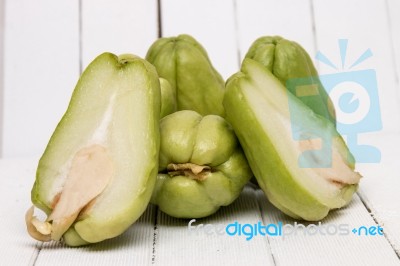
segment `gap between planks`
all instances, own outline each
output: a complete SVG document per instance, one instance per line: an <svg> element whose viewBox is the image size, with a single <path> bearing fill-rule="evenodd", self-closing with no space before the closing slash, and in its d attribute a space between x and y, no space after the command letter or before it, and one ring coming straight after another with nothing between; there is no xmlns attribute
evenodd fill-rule
<svg viewBox="0 0 400 266"><path fill-rule="evenodd" d="M376 225L381 225L380 220L379 222L379 217L375 216L371 210L371 208L368 204L366 200L364 200L363 195L363 194L358 191L357 191L356 195L357 194L366 210L374 221ZM400 262L400 251L396 250L395 245L390 238L386 232L385 230L383 233L386 240L390 245L396 254Z"/></svg>
<svg viewBox="0 0 400 266"><path fill-rule="evenodd" d="M163 36L162 19L162 6L161 1L163 0L157 0L157 15L158 31L158 38L162 38Z"/></svg>
<svg viewBox="0 0 400 266"><path fill-rule="evenodd" d="M32 262L31 265L35 266L36 264L37 259L38 259L43 246L43 243L41 242L37 242L35 246L35 251L32 257L31 262Z"/></svg>
<svg viewBox="0 0 400 266"><path fill-rule="evenodd" d="M155 264L156 262L156 247L157 241L158 227L157 229L158 223L157 225L159 209L158 206L155 206L154 222L153 235L152 255L151 260L151 264Z"/></svg>

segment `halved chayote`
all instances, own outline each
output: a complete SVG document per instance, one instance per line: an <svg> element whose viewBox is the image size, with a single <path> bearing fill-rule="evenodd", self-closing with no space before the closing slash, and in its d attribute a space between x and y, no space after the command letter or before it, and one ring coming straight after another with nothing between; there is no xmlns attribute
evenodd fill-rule
<svg viewBox="0 0 400 266"><path fill-rule="evenodd" d="M174 217L183 218L198 218L207 216L214 213L222 206L227 206L236 199L252 175L250 168L231 127L222 117L215 115L202 116L194 111L185 110L176 112L165 117L160 121L160 147L159 172L151 202L158 205L162 211Z"/></svg>
<svg viewBox="0 0 400 266"><path fill-rule="evenodd" d="M224 110L222 104L225 86L224 81L219 73L213 67L205 49L191 36L183 34L176 37L161 38L154 42L147 52L146 59L155 66L160 77L165 78L171 85L176 92L177 104L177 110L193 110L202 115L214 114L224 116Z"/></svg>
<svg viewBox="0 0 400 266"><path fill-rule="evenodd" d="M270 71L279 81L305 104L317 114L326 118L336 125L335 111L331 100L320 81L318 75L318 73L310 57L304 48L296 42L285 39L279 36L265 36L257 39L250 47L245 57L257 61ZM298 94L296 89L300 89Z"/></svg>
<svg viewBox="0 0 400 266"><path fill-rule="evenodd" d="M286 90L280 81L266 68L258 62L247 58L242 63L241 71L229 78L224 103L227 119L232 125L244 151L250 166L260 186L272 204L288 215L294 218L315 221L322 219L328 214L329 210L342 207L348 203L357 189L361 175L354 171L354 159L333 123L316 113L301 101ZM331 163L324 167L317 167L322 162Z"/></svg>
<svg viewBox="0 0 400 266"><path fill-rule="evenodd" d="M110 53L104 53L99 56L86 68L77 84L66 112L54 132L38 165L36 179L31 194L33 204L45 212L48 217L45 221L39 221L33 214L33 207L25 214L28 231L33 238L41 241L60 240L62 237L67 245L76 246L97 242L114 237L122 233L137 220L147 207L155 184L158 167L160 99L160 85L155 68L144 60L132 55L122 55L118 57Z"/></svg>

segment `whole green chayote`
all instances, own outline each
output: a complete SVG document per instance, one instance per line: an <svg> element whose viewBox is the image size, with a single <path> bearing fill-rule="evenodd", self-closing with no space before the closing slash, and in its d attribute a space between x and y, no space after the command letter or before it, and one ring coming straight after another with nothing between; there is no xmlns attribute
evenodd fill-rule
<svg viewBox="0 0 400 266"><path fill-rule="evenodd" d="M205 49L193 37L184 34L176 37L162 38L158 39L149 49L145 58L155 66L160 77L165 78L176 92L177 106L177 110L193 110L202 115L214 114L224 116L224 111L222 103L224 92L224 81L219 73L213 67Z"/></svg>
<svg viewBox="0 0 400 266"><path fill-rule="evenodd" d="M319 79L317 71L310 57L304 48L296 42L285 39L279 36L265 36L257 39L250 47L245 57L257 61L270 71L279 81L305 104L317 114L326 118L336 125L335 111L332 102Z"/></svg>
<svg viewBox="0 0 400 266"><path fill-rule="evenodd" d="M202 116L194 111L186 110L176 112L165 117L160 122L160 145L159 172L151 202L159 206L162 211L174 217L183 218L199 218L213 214L222 206L227 206L236 199L252 175L251 171L232 128L222 117L215 115Z"/></svg>
<svg viewBox="0 0 400 266"><path fill-rule="evenodd" d="M161 109L160 118L166 117L165 116L177 111L176 94L175 89L173 89L169 82L165 79L159 77L161 96Z"/></svg>

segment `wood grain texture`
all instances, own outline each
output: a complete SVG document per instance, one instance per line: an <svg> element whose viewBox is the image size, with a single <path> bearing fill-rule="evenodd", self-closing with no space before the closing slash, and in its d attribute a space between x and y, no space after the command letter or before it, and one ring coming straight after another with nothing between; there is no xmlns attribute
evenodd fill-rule
<svg viewBox="0 0 400 266"><path fill-rule="evenodd" d="M190 264L201 265L274 265L272 256L270 252L268 243L265 238L256 238L250 241L246 241L245 237L235 236L228 236L224 231L227 224L236 222L254 224L261 220L260 212L255 195L255 191L251 187L246 187L240 197L230 206L221 208L216 214L202 219L197 219L192 225L196 228L189 231L188 226L189 219L177 219L169 216L161 212L158 213L155 252L155 265L186 265ZM221 225L222 231L221 236L212 229L208 232L198 229L200 225L212 224L214 226Z"/></svg>
<svg viewBox="0 0 400 266"><path fill-rule="evenodd" d="M303 236L303 230L294 235L284 237L274 236L256 236L247 242L244 235L236 236L209 234L204 231L188 231L188 220L176 219L161 213L155 206L150 205L143 216L125 233L119 237L86 247L76 248L69 248L60 243L46 243L42 245L30 238L26 231L23 215L30 205L30 190L34 180L36 161L30 160L0 160L0 186L2 190L0 201L9 203L0 205L1 226L0 233L4 241L0 242L1 263L5 265L75 265L108 265L112 264L125 265L185 265L189 263L195 265L360 265L400 265L399 260L387 239L391 240L392 245L398 241L398 213L398 196L394 189L390 190L387 185L372 180L373 172L365 168L363 174L372 182L363 182L361 193L364 202L373 213L373 218L357 195L348 207L333 212L322 221L322 225L335 224L349 224L350 228L362 226L374 226L378 222L384 229L386 236L326 235ZM252 224L263 222L264 225L281 222L285 224L292 224L296 222L284 215L267 201L262 191L248 186L234 203L211 216L203 219L197 219L193 226L210 224L226 226L231 223ZM383 170L386 175L392 171L387 163ZM392 178L391 186L397 188L396 181ZM387 194L382 198L382 191Z"/></svg>
<svg viewBox="0 0 400 266"><path fill-rule="evenodd" d="M94 265L151 265L151 261L153 249L153 237L156 209L154 206L150 205L145 212L134 225L129 228L125 233L115 238L85 247L73 248L68 247L63 244L58 242L45 243L41 248L35 265Z"/></svg>
<svg viewBox="0 0 400 266"><path fill-rule="evenodd" d="M150 44L158 38L157 0L146 1L136 0L117 0L112 2L105 0L82 0L82 37L81 41L82 45L82 66L84 68L98 55L104 52L111 52L115 54L132 53L139 56L144 57Z"/></svg>
<svg viewBox="0 0 400 266"><path fill-rule="evenodd" d="M317 1L313 1L315 21L317 45L317 49L326 55L339 69L334 69L324 64L319 64L320 68L320 74L327 74L338 73L371 69L376 72L378 89L383 125L383 131L388 132L399 132L400 128L400 104L399 91L397 86L394 65L394 56L391 41L389 24L387 19L389 15L385 6L385 2L372 0L365 1L359 0L340 0L335 2ZM338 39L348 39L348 44L346 58L343 69L339 52ZM351 65L369 48L374 55L362 63L350 69Z"/></svg>
<svg viewBox="0 0 400 266"><path fill-rule="evenodd" d="M366 142L376 147L381 151L382 159L380 163L372 164L358 164L358 170L362 173L363 177L360 187L359 195L375 220L384 227L384 231L389 241L400 258L400 194L398 190L400 186L400 181L398 167L398 150L400 150L400 136L397 134L371 134Z"/></svg>
<svg viewBox="0 0 400 266"><path fill-rule="evenodd" d="M183 33L191 35L201 43L207 51L212 63L217 70L225 79L237 71L239 67L237 42L235 32L234 2L230 0L223 0L215 1L211 0L195 1L165 0L161 0L162 35L165 37L175 36Z"/></svg>
<svg viewBox="0 0 400 266"><path fill-rule="evenodd" d="M289 0L280 1L268 0L263 1L255 0L236 0L237 5L238 36L241 58L242 60L251 44L258 38L262 36L271 36L278 35L290 40L293 40L301 44L311 55L315 54L313 27L312 12L310 0L291 1Z"/></svg>
<svg viewBox="0 0 400 266"><path fill-rule="evenodd" d="M39 242L32 240L26 231L24 216L27 209L31 206L30 199L30 192L34 179L34 174L36 162L32 160L3 160L0 160L0 189L1 187L0 200L1 204L0 209L0 233L1 237L0 246L0 256L2 265L32 265L38 256L38 252Z"/></svg>
<svg viewBox="0 0 400 266"><path fill-rule="evenodd" d="M31 239L25 229L24 214L30 205L30 190L34 180L37 159L66 108L81 67L85 67L100 52L133 53L144 56L148 47L158 37L158 1L120 0L112 2L108 1L82 0L72 0L50 1L6 0L4 27L4 91L0 90L0 127L0 149L5 157L32 157L32 160L0 159L0 236L0 265L9 265L243 265L400 265L400 180L398 172L398 151L400 147L400 99L399 95L400 57L400 6L397 0L378 1L342 0L332 2L312 0L291 1L253 0L191 1L161 0L161 20L163 37L186 33L193 35L206 48L215 67L226 78L239 69L239 63L253 40L262 35L280 35L300 42L313 57L316 51L324 52L336 65L341 65L337 40L348 37L347 67L364 51L370 47L373 56L352 70L374 69L377 74L380 100L384 125L383 132L360 134L359 142L379 147L383 160L375 164L358 164L357 169L363 176L358 193L348 207L332 212L321 224L349 224L351 229L361 226L383 226L385 236L329 235L306 236L302 230L296 236L278 237L257 236L246 242L245 236L209 235L204 232L188 232L188 220L171 218L150 204L143 216L124 234L114 239L88 247L70 248L56 242L41 244ZM236 202L211 216L197 221L192 225L206 224L255 223L261 221L265 224L282 222L292 224L296 222L284 215L267 201L262 191L247 186ZM320 75L339 72L319 63Z"/></svg>
<svg viewBox="0 0 400 266"><path fill-rule="evenodd" d="M372 236L358 235L351 232L353 228L376 226L376 224L356 194L352 201L347 207L331 212L320 224L316 223L306 223L297 221L286 216L269 203L262 192L258 191L258 197L265 224L276 223L280 222L293 225L297 222L311 229L300 229L295 233L286 237L269 237L269 240L276 265L379 265L399 265L399 260L386 238L383 236ZM339 229L341 225L349 229L347 234ZM326 230L322 233L316 233L317 230ZM341 231L344 235L340 235Z"/></svg>

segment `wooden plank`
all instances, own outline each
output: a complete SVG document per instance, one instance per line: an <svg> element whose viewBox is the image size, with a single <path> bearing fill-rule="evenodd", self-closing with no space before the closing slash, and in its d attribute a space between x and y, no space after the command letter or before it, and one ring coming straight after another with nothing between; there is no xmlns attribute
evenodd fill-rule
<svg viewBox="0 0 400 266"><path fill-rule="evenodd" d="M0 219L1 223L0 230L1 239L0 244L1 265L32 265L37 257L38 251L38 243L32 240L26 231L24 216L26 211L30 206L30 191L33 184L36 162L29 160L5 160L3 158L0 162L0 185L1 189L0 198L0 202L5 203L0 205Z"/></svg>
<svg viewBox="0 0 400 266"><path fill-rule="evenodd" d="M238 35L241 58L242 60L251 44L258 38L262 36L268 36L279 35L287 39L295 41L301 44L311 55L315 55L314 38L312 27L312 11L309 0L294 1L286 0L281 1L267 0L263 1L255 0L237 0Z"/></svg>
<svg viewBox="0 0 400 266"><path fill-rule="evenodd" d="M3 153L4 157L16 157L31 156L38 157L43 151L54 129L65 110L79 74L79 52L78 0L64 0L60 1L44 0L33 1L25 0L7 1L5 13L5 37L4 70L4 118Z"/></svg>
<svg viewBox="0 0 400 266"><path fill-rule="evenodd" d="M157 0L148 1L134 0L118 0L114 1L100 0L82 0L82 52L83 68L87 66L96 56L106 51L111 52L116 54L131 53L144 57L149 47L156 39L158 36Z"/></svg>
<svg viewBox="0 0 400 266"><path fill-rule="evenodd" d="M3 52L4 54L4 14L5 2L4 0L0 0L0 158L2 157L3 145L2 140L3 142L3 111L4 101L3 97L4 89L4 72L3 68L4 58Z"/></svg>
<svg viewBox="0 0 400 266"><path fill-rule="evenodd" d="M351 232L353 228L376 226L374 221L366 209L357 195L355 195L350 205L345 208L331 212L320 224L316 223L303 223L290 218L278 210L267 201L262 191L258 191L257 195L261 206L261 211L263 218L265 224L276 224L280 222L293 225L296 221L309 229L300 228L296 233L284 237L274 236L269 237L269 241L276 265L383 265L399 265L399 260L389 243L384 236L372 236L358 235ZM349 228L349 234L339 235L339 232L345 232L339 229L340 226ZM325 227L330 229L323 229L324 235L317 233L312 233ZM287 233L289 229L285 229ZM333 234L336 230L337 234ZM305 233L308 230L309 234Z"/></svg>
<svg viewBox="0 0 400 266"><path fill-rule="evenodd" d="M238 50L236 41L234 11L233 1L229 0L212 1L214 0L192 1L166 0L161 0L162 36L167 37L174 36L185 33L191 35L201 43L207 51L212 63L217 70L225 79L237 71L239 66L238 62Z"/></svg>
<svg viewBox="0 0 400 266"><path fill-rule="evenodd" d="M382 162L375 164L359 164L357 168L364 177L361 182L359 193L364 203L368 208L376 221L383 225L386 236L400 258L400 196L398 189L400 186L400 180L398 172L398 150L400 150L400 134L375 134L368 137L369 144L374 146L380 149L382 156Z"/></svg>
<svg viewBox="0 0 400 266"><path fill-rule="evenodd" d="M187 228L189 220L173 218L161 212L158 213L155 253L155 265L188 265L192 264L197 265L274 265L268 244L265 238L255 238L247 242L243 236L229 236L224 232L224 228L230 223L238 222L243 224L248 223L253 224L261 221L261 217L254 190L250 187L246 187L240 197L230 206L221 208L217 213L206 218L196 220L192 225L195 226L210 224L216 226L221 223L222 230L222 234L212 233L207 233L199 229L191 231Z"/></svg>
<svg viewBox="0 0 400 266"><path fill-rule="evenodd" d="M35 265L67 265L131 265L151 265L153 246L154 224L156 212L156 207L150 204L145 212L134 225L133 225L123 234L115 238L85 247L77 248L71 248L59 243L45 243L41 249Z"/></svg>
<svg viewBox="0 0 400 266"><path fill-rule="evenodd" d="M242 260L257 265L272 265L267 242L270 242L274 258L277 264L288 265L301 262L305 265L321 265L324 261L334 265L346 263L369 265L380 263L387 265L397 265L398 261L391 248L383 237L329 236L322 237L310 236L289 237L284 239L271 237L267 239L259 237L247 242L241 237L194 235L188 235L187 221L175 219L159 213L154 257L156 265L162 262L178 265L188 263L195 255L204 265L218 263L229 265ZM140 265L151 264L154 218L155 210L152 206L147 210L147 214L125 234L118 238L86 248L68 248L61 245L47 244L42 248L37 258L38 250L36 242L30 239L25 230L23 218L24 212L29 206L29 192L34 179L36 163L32 161L10 160L1 160L0 167L0 186L4 189L0 196L0 200L11 203L2 206L3 222L0 232L5 240L0 247L2 261L9 265L16 261L20 265L30 264L36 260L37 265L82 264L94 264L125 263L129 264L136 262ZM365 177L361 184L361 194L377 220L383 225L385 234L398 239L398 205L399 201L394 168L396 157L387 153L399 146L399 135L384 138L388 143L385 150L380 145L385 162L391 159L392 165L380 166L368 171L368 167L361 169ZM213 223L229 223L235 221L242 223L257 223L261 218L254 193L256 193L263 215L264 224L281 222L294 223L267 202L260 190L255 192L248 186L242 195L233 205L222 209L215 215L205 219L198 220L194 225ZM371 225L375 223L356 195L349 207L332 213L322 222L336 224L347 223L352 226ZM375 176L390 177L391 179L374 178ZM208 257L204 254L217 254ZM372 143L378 146L378 142Z"/></svg>
<svg viewBox="0 0 400 266"><path fill-rule="evenodd" d="M392 48L394 55L394 61L397 73L396 77L397 85L397 91L399 94L400 86L400 1L394 0L390 0L386 1L387 5L386 6L389 15L388 18L389 29L391 34L392 40Z"/></svg>
<svg viewBox="0 0 400 266"><path fill-rule="evenodd" d="M30 191L34 182L36 166L37 162L30 160L3 160L0 160L0 186L3 190L0 194L0 201L9 203L0 205L0 218L1 222L0 233L3 239L0 243L0 253L2 265L47 265L150 265L152 256L153 246L154 225L156 212L156 208L150 205L146 211L134 225L129 228L127 232L116 238L86 247L78 248L69 248L60 243L51 242L42 244L32 239L26 231L24 218L25 212L31 205L30 200Z"/></svg>
<svg viewBox="0 0 400 266"><path fill-rule="evenodd" d="M366 180L366 186L362 188L360 194L367 205L375 215L376 219L387 227L387 236L400 258L400 196L396 188L400 187L400 180L397 173L398 164L396 151L399 149L399 135L392 135L387 138L384 136L375 136L374 140L381 149L386 152L381 165L363 165L362 171L365 168L369 170L368 176L373 177ZM392 46L394 54L394 60L397 72L396 78L397 84L397 93L399 93L400 87L399 81L400 75L400 1L388 0L386 5L389 15L389 28L392 38ZM390 194L382 188L378 194L374 188L377 183L386 187Z"/></svg>
<svg viewBox="0 0 400 266"><path fill-rule="evenodd" d="M338 69L334 69L324 64L320 64L320 74L339 73L369 69L375 70L376 72L380 105L384 132L398 132L400 129L400 102L399 93L395 78L395 73L390 34L388 24L388 16L384 1L340 0L335 2L317 1L313 1L314 5L317 45L318 50L325 54ZM348 39L347 51L343 69L338 44L338 39ZM368 48L374 55L351 69L351 66Z"/></svg>

